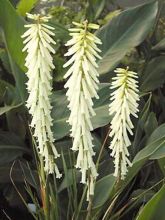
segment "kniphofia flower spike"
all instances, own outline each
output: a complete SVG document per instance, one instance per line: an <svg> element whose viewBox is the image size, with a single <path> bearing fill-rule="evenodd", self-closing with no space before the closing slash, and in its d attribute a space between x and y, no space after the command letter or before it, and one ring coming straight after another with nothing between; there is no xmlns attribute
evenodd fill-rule
<svg viewBox="0 0 165 220"><path fill-rule="evenodd" d="M133 124L131 120L131 115L137 118L138 106L139 97L138 92L139 92L137 82L138 77L136 73L127 69L118 68L114 71L118 74L112 78L113 81L110 88L114 90L111 94L111 103L109 107L109 114L113 116L111 123L110 130L111 128L110 137L111 139L110 148L112 151L111 156L115 157L114 158L114 162L115 168L114 176L117 176L124 180L126 174L128 170L127 166L131 166L131 161L128 159L129 155L128 148L131 144L129 137L129 135L133 135L132 129L134 128Z"/></svg>
<svg viewBox="0 0 165 220"><path fill-rule="evenodd" d="M35 21L34 23L26 25L24 26L29 29L21 36L24 38L24 42L25 46L23 51L27 51L25 66L28 68L26 74L28 78L27 87L29 95L26 106L27 106L32 117L31 126L34 130L34 136L37 142L37 146L39 153L43 157L44 161L44 168L47 173L52 173L55 171L57 179L61 177L61 175L54 160L59 156L53 143L54 141L53 134L51 128L52 124L51 111L50 97L52 88L52 81L51 71L54 67L53 63L53 59L50 53L56 53L52 46L56 42L51 38L55 34L51 31L55 29L45 23L51 18L46 16L42 16L38 14L27 14L27 17Z"/></svg>
<svg viewBox="0 0 165 220"><path fill-rule="evenodd" d="M71 126L71 137L73 137L73 143L72 150L78 152L76 168L79 168L82 174L81 182L88 185L87 200L89 200L89 196L94 194L94 182L98 174L97 175L96 167L93 160L95 153L93 149L92 137L91 132L93 128L91 121L91 117L95 115L93 108L93 102L92 97L99 98L97 92L99 83L97 70L98 66L96 62L96 58L100 59L101 58L99 54L100 50L97 46L97 44L101 44L101 40L89 31L91 29L97 29L100 27L95 24L91 24L86 21L82 23L78 23L74 22L75 28L70 28L70 35L73 37L67 42L66 46L71 46L65 56L71 56L64 66L65 67L71 66L63 78L69 78L66 83L65 86L68 90L66 94L68 98L69 102L68 108L70 109L71 113L68 121Z"/></svg>

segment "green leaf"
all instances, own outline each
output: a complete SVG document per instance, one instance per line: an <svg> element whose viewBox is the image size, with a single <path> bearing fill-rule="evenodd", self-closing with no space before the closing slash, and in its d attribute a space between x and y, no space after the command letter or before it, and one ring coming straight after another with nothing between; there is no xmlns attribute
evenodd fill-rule
<svg viewBox="0 0 165 220"><path fill-rule="evenodd" d="M27 94L25 85L26 79L26 77L24 73L26 69L24 65L25 59L25 53L22 53L23 43L21 37L24 31L24 20L18 15L13 7L9 1L7 0L6 1L2 0L1 2L0 0L0 25L2 26L3 32L3 37L6 47L10 64L11 70L16 82L16 86L19 92L19 94L22 100L23 103L26 99Z"/></svg>
<svg viewBox="0 0 165 220"><path fill-rule="evenodd" d="M27 148L21 138L16 135L10 132L2 132L1 130L0 135L0 156L1 154L0 166L5 165L3 164L9 163L20 157L24 154L29 154L30 152L28 148Z"/></svg>
<svg viewBox="0 0 165 220"><path fill-rule="evenodd" d="M0 183L6 183L11 182L10 177L10 175L11 165L4 165L2 166L1 164L0 169ZM12 175L15 182L24 182L24 181L21 175L20 175L22 172L19 167L19 170L18 168L14 168L13 171L13 175Z"/></svg>
<svg viewBox="0 0 165 220"><path fill-rule="evenodd" d="M96 184L94 196L93 201L93 208L96 208L101 206L108 200L113 189L116 181L116 178L111 174L109 175L108 175L97 181Z"/></svg>
<svg viewBox="0 0 165 220"><path fill-rule="evenodd" d="M56 71L54 75L53 76L53 81L58 82L62 81L65 79L63 78L66 72L64 68L63 67L64 63L65 63L63 58L61 56L57 55L55 55L54 58L54 64L56 68Z"/></svg>
<svg viewBox="0 0 165 220"><path fill-rule="evenodd" d="M24 181L26 178L27 183L28 183L34 187L37 191L40 191L39 187L38 187L40 183L40 182L37 170L34 170L34 167L33 169L28 165L30 164L20 161L19 160L19 164L21 169L23 173Z"/></svg>
<svg viewBox="0 0 165 220"><path fill-rule="evenodd" d="M157 137L162 136L164 135L164 140L165 140L165 124L163 124L156 130L155 131L152 135L148 141L149 142L150 142L154 141ZM150 157L150 159L160 159L165 157L165 141L164 143L161 147L162 148L158 148Z"/></svg>
<svg viewBox="0 0 165 220"><path fill-rule="evenodd" d="M52 20L51 18L50 25L53 26L55 28L53 32L55 33L55 37L56 41L59 41L60 40L65 42L70 39L69 32L64 26L65 25L63 25L59 23L53 18Z"/></svg>
<svg viewBox="0 0 165 220"><path fill-rule="evenodd" d="M25 53L22 53L23 43L21 36L23 34L24 30L24 25L25 23L23 19L18 15L13 7L9 1L10 0L1 0L0 3L0 26L2 27L5 37L6 44L12 58L13 59L14 59L16 63L21 69L25 71L26 69L24 65L25 55Z"/></svg>
<svg viewBox="0 0 165 220"><path fill-rule="evenodd" d="M64 90L62 90L53 93L52 100L53 109L52 110L52 116L54 120L54 122L53 129L56 140L61 138L69 134L70 127L68 123L66 122L68 118L70 113L67 107L68 102L67 101ZM94 100L94 109L97 115L92 118L92 122L94 129L101 127L109 123L111 118L110 117L108 113L109 100L110 94L109 88L109 84L102 84L98 92L100 99L96 100Z"/></svg>
<svg viewBox="0 0 165 220"><path fill-rule="evenodd" d="M150 61L148 65L147 66L146 71L145 71L142 79L142 83L140 89L140 91L145 92L153 90L159 88L165 81L165 64L164 59L165 61L165 56L159 56L161 57L157 57Z"/></svg>
<svg viewBox="0 0 165 220"><path fill-rule="evenodd" d="M10 62L11 70L12 68L12 73L15 79L16 85L15 94L17 93L19 97L14 97L14 99L19 99L21 103L22 102L24 103L27 98L27 95L26 84L25 84L27 80L27 76L25 74L18 66L11 57L10 54L10 53L8 50L8 54Z"/></svg>
<svg viewBox="0 0 165 220"><path fill-rule="evenodd" d="M151 49L157 51L161 50L165 50L165 38L163 39L157 44Z"/></svg>
<svg viewBox="0 0 165 220"><path fill-rule="evenodd" d="M53 124L53 129L52 127L54 134L56 140L57 140L67 135L69 132L70 127L66 121L67 120L69 115L69 111L67 107L67 100L65 95L65 91L63 90L55 92L54 91L52 98L52 105L53 107L52 112Z"/></svg>
<svg viewBox="0 0 165 220"><path fill-rule="evenodd" d="M95 7L94 19L98 19L98 18L103 10L105 6L106 0L99 0L97 5L96 5L94 0L94 4L93 4Z"/></svg>
<svg viewBox="0 0 165 220"><path fill-rule="evenodd" d="M140 161L144 159L147 159L148 158L156 152L156 150L158 150L159 149L165 145L165 134L164 137L158 139L150 143L143 149L137 154L133 161L134 163L138 161Z"/></svg>
<svg viewBox="0 0 165 220"><path fill-rule="evenodd" d="M80 172L77 170L73 169L69 169L68 168L67 173L64 178L58 189L58 193L59 193L65 189L68 188L74 184L74 181L76 180L76 182L80 182ZM75 172L76 179L75 180L74 179L73 175L74 175Z"/></svg>
<svg viewBox="0 0 165 220"><path fill-rule="evenodd" d="M27 0L29 1L25 0L20 0L18 4L17 5L17 11L21 16L25 16L27 12L30 12L34 7L38 1L39 0Z"/></svg>
<svg viewBox="0 0 165 220"><path fill-rule="evenodd" d="M151 160L164 158L165 161L165 142L164 145L160 148L154 152L155 153L151 155L153 156L150 157Z"/></svg>
<svg viewBox="0 0 165 220"><path fill-rule="evenodd" d="M0 183L11 183L10 175L10 171L11 172L11 176L15 184L16 183L25 183L25 180L32 186L38 189L39 183L38 175L37 171L33 170L29 170L29 167L24 163L26 162L15 162L13 167L11 171L12 164L12 163L7 164L2 166L0 166Z"/></svg>
<svg viewBox="0 0 165 220"><path fill-rule="evenodd" d="M165 158L160 158L162 159L158 159L158 164L161 170L163 175L165 176Z"/></svg>
<svg viewBox="0 0 165 220"><path fill-rule="evenodd" d="M0 166L1 166L7 163L11 162L20 157L24 155L22 154L28 154L31 152L28 149L22 146L12 145L0 145L0 156L1 154Z"/></svg>
<svg viewBox="0 0 165 220"><path fill-rule="evenodd" d="M129 9L123 12L116 17L106 25L101 28L101 29L97 31L96 35L102 40L102 45L100 49L102 50L102 55L103 59L99 61L99 73L102 74L106 73L114 68L121 60L126 54L128 52L133 48L139 45L146 37L153 26L155 22L156 17L158 8L158 2L151 2L146 4Z"/></svg>
<svg viewBox="0 0 165 220"><path fill-rule="evenodd" d="M8 89L12 91L13 93L15 88L14 87L14 86L7 82L1 79L0 80L0 97L2 97L6 91Z"/></svg>
<svg viewBox="0 0 165 220"><path fill-rule="evenodd" d="M0 49L0 58L6 71L9 73L11 73L11 70L8 56L7 51L4 49Z"/></svg>
<svg viewBox="0 0 165 220"><path fill-rule="evenodd" d="M21 106L23 104L21 103L17 105L6 106L2 107L0 107L0 115L1 115L15 108L17 108Z"/></svg>
<svg viewBox="0 0 165 220"><path fill-rule="evenodd" d="M136 128L135 132L134 141L132 145L132 152L134 156L139 150L141 145L140 145L143 135L144 130L148 117L148 116L150 113L149 109L150 109L152 94L150 94L144 105L143 109L140 110L139 118Z"/></svg>
<svg viewBox="0 0 165 220"><path fill-rule="evenodd" d="M152 133L158 126L158 124L155 113L154 112L150 112L146 121L144 128L146 135L147 136L149 137Z"/></svg>
<svg viewBox="0 0 165 220"><path fill-rule="evenodd" d="M152 134L148 140L147 144L148 143L149 144L155 141L156 140L157 140L164 137L165 135L165 123L164 123L160 125Z"/></svg>
<svg viewBox="0 0 165 220"><path fill-rule="evenodd" d="M118 16L121 12L121 11L119 8L118 10L112 11L107 14L104 18L99 20L99 24L104 25L111 21L114 17Z"/></svg>
<svg viewBox="0 0 165 220"><path fill-rule="evenodd" d="M153 220L157 219L160 220L164 220L165 214L164 203L165 205L165 185L162 186L162 187L152 198L144 207L140 212L136 220Z"/></svg>
<svg viewBox="0 0 165 220"><path fill-rule="evenodd" d="M63 138L55 143L56 148L60 155L63 155L67 168L73 168L75 165L75 161L73 160L75 153L75 152L71 150L72 144L72 139L70 138ZM96 137L95 133L92 133L94 149L97 155L98 153L99 155L101 144L101 143L97 136ZM59 169L63 169L63 158L61 157L59 158L58 158L56 162ZM103 155L105 155L105 152L103 152Z"/></svg>
<svg viewBox="0 0 165 220"><path fill-rule="evenodd" d="M87 19L90 21L96 20L100 15L104 8L106 1L104 0L89 0L88 4L87 13Z"/></svg>
<svg viewBox="0 0 165 220"><path fill-rule="evenodd" d="M163 124L157 128L151 135L149 139L148 138L147 146L140 151L136 156L133 161L134 163L141 160L149 157L154 154L157 150L162 148L165 144L165 124Z"/></svg>
<svg viewBox="0 0 165 220"><path fill-rule="evenodd" d="M157 150L163 148L165 144L165 124L163 124L157 128L151 135L145 147L140 151L138 153L135 157L132 163L132 167L129 168L128 173L126 177L126 178L122 184L122 186L121 190L127 185L138 172L145 163Z"/></svg>

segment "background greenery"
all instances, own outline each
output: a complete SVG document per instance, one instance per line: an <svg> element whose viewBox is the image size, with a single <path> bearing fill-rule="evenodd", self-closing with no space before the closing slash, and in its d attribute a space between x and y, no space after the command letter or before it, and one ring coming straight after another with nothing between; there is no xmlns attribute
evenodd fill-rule
<svg viewBox="0 0 165 220"><path fill-rule="evenodd" d="M87 204L83 195L83 186L79 183L79 172L74 169L74 154L69 149L72 143L69 137L69 126L66 122L69 114L67 107L67 101L65 96L63 76L66 70L62 68L65 61L63 54L67 51L63 44L69 39L68 30L73 20L80 21L86 18L92 22L100 24L101 28L95 33L103 42L101 47L103 59L99 63L99 69L101 85L99 91L100 100L94 100L94 106L97 116L92 119L93 124L95 129L93 133L97 160L101 148L103 148L99 164L99 174L94 195L90 219L95 220L101 219L140 220L165 220L165 187L164 183L165 171L165 92L164 84L165 80L165 4L163 0L158 1L142 0L134 1L122 0L72 0L62 1L54 0L50 1L26 0L0 0L0 193L1 197L0 204L0 219L34 219L28 212L20 196L28 203L32 202L28 191L32 191L36 198L40 201L39 181L35 163L35 156L33 150L31 136L28 124L28 114L25 105L27 94L25 84L26 80L24 63L25 55L22 51L23 45L20 37L24 31L25 18L26 12L39 13L50 13L52 17L50 24L55 27L56 53L53 58L56 68L53 73L53 94L51 98L53 107L52 116L54 120L53 130L58 150L63 155L58 161L58 165L64 174L62 180L58 181L52 191L56 196L57 210L55 219L82 219L86 219L87 209ZM113 164L108 147L109 143L107 136L109 129L109 123L111 119L108 115L108 108L110 93L109 86L116 66L124 67L128 66L139 74L140 99L140 108L139 119L134 120L135 128L130 149L133 165L129 170L127 178L121 182L113 178Z"/></svg>

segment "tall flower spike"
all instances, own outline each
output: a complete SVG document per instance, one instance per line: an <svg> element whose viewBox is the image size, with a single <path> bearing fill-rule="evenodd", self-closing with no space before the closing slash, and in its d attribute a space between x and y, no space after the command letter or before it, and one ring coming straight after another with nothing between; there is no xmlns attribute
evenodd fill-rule
<svg viewBox="0 0 165 220"><path fill-rule="evenodd" d="M22 51L27 51L27 53L25 65L28 70L26 74L28 78L27 87L29 94L26 106L28 107L29 111L32 116L31 127L34 128L34 136L36 139L39 153L43 156L44 160L44 168L47 173L52 173L55 171L57 179L61 177L61 176L55 162L55 158L59 156L53 143L54 141L53 134L51 130L52 123L51 112L51 106L49 98L50 97L52 88L51 83L52 78L51 71L54 67L53 63L53 59L50 53L55 53L54 49L52 48L51 44L55 44L55 41L51 38L55 34L50 30L54 30L54 28L46 24L50 17L42 16L38 14L27 14L27 17L35 21L35 23L26 25L24 26L29 29L21 37L26 39L24 41L25 46Z"/></svg>
<svg viewBox="0 0 165 220"><path fill-rule="evenodd" d="M110 136L112 139L110 146L110 148L112 151L111 156L115 157L114 158L115 169L114 176L118 176L122 179L124 179L126 174L128 170L127 167L132 165L128 158L129 154L127 147L131 145L131 143L129 139L128 134L133 135L132 129L134 127L131 120L130 116L132 115L137 118L138 106L137 102L139 99L137 81L136 79L138 78L137 73L128 70L128 66L127 69L118 68L114 71L117 73L117 76L112 78L113 80L112 84L110 88L114 90L111 95L110 99L112 102L109 107L109 111L110 115L113 115L113 119L112 119L110 128L111 128Z"/></svg>
<svg viewBox="0 0 165 220"><path fill-rule="evenodd" d="M101 58L98 53L100 51L96 44L101 44L101 40L87 30L92 29L97 29L100 27L95 24L88 24L86 20L82 24L74 22L73 23L76 27L70 29L72 39L67 42L66 46L72 46L64 56L73 56L66 63L64 66L65 67L71 66L64 76L64 78L70 77L69 78L64 87L69 89L66 94L68 98L69 102L68 108L70 109L71 113L68 121L71 126L71 137L73 137L73 143L72 150L78 152L76 167L80 169L82 176L81 183L88 184L87 200L89 200L89 196L94 194L94 182L98 174L97 175L96 167L93 161L93 156L95 153L93 150L92 137L91 132L93 128L91 121L91 117L95 115L93 108L93 104L92 97L99 98L97 94L99 79L98 81L98 76L96 58Z"/></svg>

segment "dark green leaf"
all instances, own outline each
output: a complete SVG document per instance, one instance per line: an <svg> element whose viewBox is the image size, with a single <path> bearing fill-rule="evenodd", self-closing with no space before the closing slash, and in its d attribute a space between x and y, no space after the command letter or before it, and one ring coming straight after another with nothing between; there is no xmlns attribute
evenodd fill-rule
<svg viewBox="0 0 165 220"><path fill-rule="evenodd" d="M14 105L8 106L0 107L0 115L1 115L13 109L21 106L23 104L17 104L19 105Z"/></svg>
<svg viewBox="0 0 165 220"><path fill-rule="evenodd" d="M55 145L58 152L62 155L63 155L64 160L67 167L67 169L72 168L75 166L75 161L73 160L73 156L75 153L75 152L71 150L72 144L72 139L70 138L66 138L66 137L61 140L57 141L56 141ZM97 136L93 133L93 135L92 133L94 149L96 153L97 155L100 151L101 143ZM63 169L63 162L62 157L61 157L57 159L57 164L59 169Z"/></svg>
<svg viewBox="0 0 165 220"><path fill-rule="evenodd" d="M137 162L138 161L146 158L154 154L156 151L157 150L161 148L165 145L165 124L163 124L157 128L151 135L147 142L147 146L140 151L136 156L137 157L135 157L133 162Z"/></svg>
<svg viewBox="0 0 165 220"><path fill-rule="evenodd" d="M79 182L80 182L80 172L74 169L68 169L67 172L67 174L64 178L58 189L58 193L59 193L63 190L69 187L74 184L74 178L73 176L75 172L76 177L76 181Z"/></svg>
<svg viewBox="0 0 165 220"><path fill-rule="evenodd" d="M0 166L1 166L7 163L11 162L20 157L24 155L22 154L28 153L29 155L30 151L28 149L22 146L12 145L0 145L0 156L1 154Z"/></svg>
<svg viewBox="0 0 165 220"><path fill-rule="evenodd" d="M140 91L145 92L153 90L160 87L165 81L165 56L159 56L161 57L157 57L152 60L151 61L148 65L142 79L142 83L140 87Z"/></svg>
<svg viewBox="0 0 165 220"><path fill-rule="evenodd" d="M7 82L3 80L0 80L0 97L2 97L8 88L11 92L12 91L13 94L15 88L14 87L14 86Z"/></svg>
<svg viewBox="0 0 165 220"><path fill-rule="evenodd" d="M8 56L7 51L4 49L0 49L0 58L3 64L3 66L8 73L11 73L11 70Z"/></svg>
<svg viewBox="0 0 165 220"><path fill-rule="evenodd" d="M146 159L155 153L156 151L157 150L161 148L165 145L165 134L164 137L158 139L150 143L137 154L133 161L133 163L137 162L138 161L142 161L140 160Z"/></svg>
<svg viewBox="0 0 165 220"><path fill-rule="evenodd" d="M161 136L164 137L164 144L160 147L162 148L158 148L151 156L150 159L157 159L164 158L165 156L165 124L161 124L163 125L159 126L159 128L155 130L151 136L148 141L149 143L153 141L159 137Z"/></svg>
<svg viewBox="0 0 165 220"><path fill-rule="evenodd" d="M150 109L152 94L150 94L148 100L146 101L142 110L140 110L139 120L138 121L135 132L135 136L134 141L132 147L132 151L134 156L137 152L138 152L140 148L140 144L142 139L143 134L145 125L147 121L148 117L148 116L150 113L149 109Z"/></svg>
<svg viewBox="0 0 165 220"><path fill-rule="evenodd" d="M164 137L165 135L165 123L164 123L160 125L152 134L148 140L147 144L148 143L149 144L155 141L156 140L157 140Z"/></svg>
<svg viewBox="0 0 165 220"><path fill-rule="evenodd" d="M115 184L116 178L111 174L109 175L108 175L97 181L96 185L95 190L93 201L93 207L96 208L101 206L108 200L113 189Z"/></svg>
<svg viewBox="0 0 165 220"><path fill-rule="evenodd" d="M0 183L11 183L11 178L13 179L14 183L24 183L25 181L25 180L32 186L36 188L40 185L39 184L38 176L37 172L33 170L29 170L29 168L25 163L21 162L22 163L16 162L15 161L14 165L10 163L11 164L7 164L4 166L0 166Z"/></svg>
<svg viewBox="0 0 165 220"><path fill-rule="evenodd" d="M50 25L54 27L56 29L54 30L56 41L59 40L61 40L65 42L70 38L69 33L69 31L61 24L55 21L57 20L53 19L50 21Z"/></svg>
<svg viewBox="0 0 165 220"><path fill-rule="evenodd" d="M165 158L160 158L162 159L158 159L158 164L161 170L163 175L165 176Z"/></svg>
<svg viewBox="0 0 165 220"><path fill-rule="evenodd" d="M133 48L140 44L146 37L153 26L155 22L156 17L158 8L157 2L151 2L137 7L131 8L123 12L116 17L110 22L104 26L97 32L97 36L101 39L103 43L101 47L103 59L99 61L99 73L102 74L106 73L114 68L126 54L128 52Z"/></svg>
<svg viewBox="0 0 165 220"><path fill-rule="evenodd" d="M165 185L162 186L162 187L153 197L144 207L140 212L136 220L153 220L157 219L160 220L164 220L165 214L164 203L165 205Z"/></svg>
<svg viewBox="0 0 165 220"><path fill-rule="evenodd" d="M124 182L122 185L122 189L127 185L138 172L144 164L157 150L162 148L165 144L165 124L163 124L157 128L151 135L145 147L140 151L138 153L135 157L132 163L133 164L131 168L130 166L128 173Z"/></svg>
<svg viewBox="0 0 165 220"><path fill-rule="evenodd" d="M20 157L24 154L29 154L30 152L28 148L26 147L24 143L19 137L12 133L8 132L2 132L1 130L0 135L0 154L1 156L0 165L3 165L7 163L11 162Z"/></svg>
<svg viewBox="0 0 165 220"><path fill-rule="evenodd" d="M159 43L155 45L152 49L156 51L163 50L165 50L165 38L163 39L162 39Z"/></svg>
<svg viewBox="0 0 165 220"><path fill-rule="evenodd" d="M154 112L150 112L152 113L149 113L148 117L144 126L144 129L147 136L149 137L152 133L158 126L158 124L155 113Z"/></svg>
<svg viewBox="0 0 165 220"><path fill-rule="evenodd" d="M52 114L54 121L53 129L55 136L56 139L59 139L69 134L70 127L67 122L66 122L69 116L69 111L67 107L68 102L67 101L64 89L60 91L54 92L52 99L52 103L53 107ZM100 99L96 100L94 100L94 109L97 115L93 117L92 120L93 125L94 129L100 127L104 126L110 122L110 117L108 113L109 99L110 95L109 84L102 84L98 93Z"/></svg>
<svg viewBox="0 0 165 220"><path fill-rule="evenodd" d="M87 17L89 21L92 21L96 19L100 16L101 13L104 8L106 1L104 0L89 0L87 11Z"/></svg>

